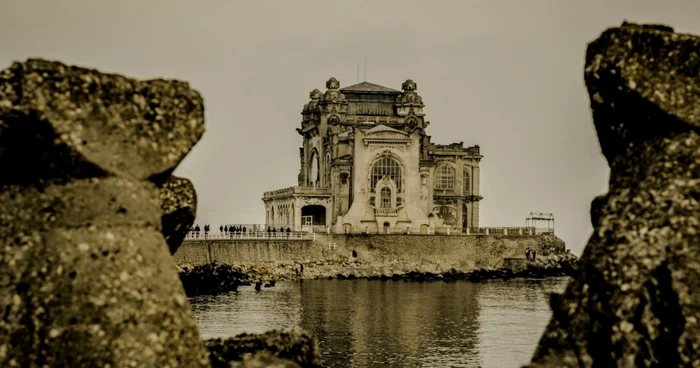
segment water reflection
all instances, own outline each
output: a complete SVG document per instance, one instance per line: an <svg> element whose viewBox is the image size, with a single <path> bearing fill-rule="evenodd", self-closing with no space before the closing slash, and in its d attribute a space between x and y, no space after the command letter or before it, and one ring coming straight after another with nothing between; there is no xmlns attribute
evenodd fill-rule
<svg viewBox="0 0 700 368"><path fill-rule="evenodd" d="M443 283L408 283L392 281L340 280L322 280L278 283L277 287L266 289L258 293L249 288L242 288L239 292L213 297L200 297L191 299L197 323L204 338L226 337L245 332L262 332L277 328L304 328L318 337L325 363L332 367L517 367L527 362L550 316L545 292L561 292L567 283L565 279L537 282L517 281L474 284L467 282Z"/></svg>

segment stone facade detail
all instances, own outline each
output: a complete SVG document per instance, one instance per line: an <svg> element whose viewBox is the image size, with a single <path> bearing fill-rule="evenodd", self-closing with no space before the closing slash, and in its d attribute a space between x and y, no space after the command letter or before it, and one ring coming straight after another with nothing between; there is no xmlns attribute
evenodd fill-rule
<svg viewBox="0 0 700 368"><path fill-rule="evenodd" d="M366 82L342 88L337 78L327 80L325 93L315 89L310 93L310 101L303 106L301 127L296 130L304 138L300 153L301 166L297 186L264 193L267 227L300 229L316 227L338 233L427 233L434 227L450 227L455 230L478 227L478 203L482 198L479 194L479 163L482 157L479 146L465 147L462 142L445 145L432 144L424 129L430 124L425 119L423 99L417 92L417 84L410 79L404 82L400 91Z"/></svg>

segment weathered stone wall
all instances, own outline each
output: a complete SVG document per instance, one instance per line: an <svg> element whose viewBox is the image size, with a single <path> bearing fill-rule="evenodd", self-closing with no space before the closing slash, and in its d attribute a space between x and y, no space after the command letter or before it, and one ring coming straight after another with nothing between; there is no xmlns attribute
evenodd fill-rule
<svg viewBox="0 0 700 368"><path fill-rule="evenodd" d="M523 257L527 247L539 250L554 244L562 251L565 243L552 235L532 236L471 236L449 235L381 235L377 234L357 235L343 235L339 234L327 235L317 234L315 241L271 241L249 240L223 240L189 241L183 243L174 255L175 263L180 264L198 265L215 261L221 263L237 264L242 263L309 262L336 259L340 257L348 258L353 249L357 251L359 260L368 263L385 263L396 262L436 264L443 268L454 267L467 270L477 267L496 267L504 257Z"/></svg>
<svg viewBox="0 0 700 368"><path fill-rule="evenodd" d="M317 244L313 244L311 240L305 241L283 241L247 240L203 240L199 241L185 241L178 249L174 255L175 264L199 265L213 262L233 264L242 263L263 263L281 261L301 261L313 259L325 259L331 253L324 254L323 249Z"/></svg>

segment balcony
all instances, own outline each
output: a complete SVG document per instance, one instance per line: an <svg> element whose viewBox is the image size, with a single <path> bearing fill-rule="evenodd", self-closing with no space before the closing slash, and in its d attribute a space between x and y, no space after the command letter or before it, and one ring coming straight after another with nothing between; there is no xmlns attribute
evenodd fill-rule
<svg viewBox="0 0 700 368"><path fill-rule="evenodd" d="M374 213L378 216L397 216L399 211L399 209L393 208L377 208Z"/></svg>

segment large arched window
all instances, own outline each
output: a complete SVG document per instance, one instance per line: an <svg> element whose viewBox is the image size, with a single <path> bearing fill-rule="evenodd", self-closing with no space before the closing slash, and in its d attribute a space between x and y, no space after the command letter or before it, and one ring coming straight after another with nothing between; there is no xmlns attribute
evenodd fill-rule
<svg viewBox="0 0 700 368"><path fill-rule="evenodd" d="M370 176L371 180L370 185L370 189L374 191L377 183L385 177L386 177L394 181L398 192L401 192L402 184L402 172L401 165L394 158L387 156L383 156L376 161L372 167Z"/></svg>
<svg viewBox="0 0 700 368"><path fill-rule="evenodd" d="M449 165L445 164L438 167L436 173L435 189L445 190L450 189L454 189L454 178L455 180L454 169Z"/></svg>
<svg viewBox="0 0 700 368"><path fill-rule="evenodd" d="M471 192L471 185L469 172L467 167L463 167L463 195L469 195Z"/></svg>
<svg viewBox="0 0 700 368"><path fill-rule="evenodd" d="M380 195L380 208L387 209L391 208L391 189L387 187L383 187L381 190Z"/></svg>
<svg viewBox="0 0 700 368"><path fill-rule="evenodd" d="M316 150L314 150L311 157L310 164L310 178L309 180L312 186L317 186L320 177L319 176L319 159Z"/></svg>

